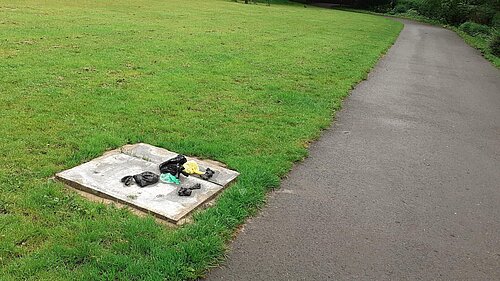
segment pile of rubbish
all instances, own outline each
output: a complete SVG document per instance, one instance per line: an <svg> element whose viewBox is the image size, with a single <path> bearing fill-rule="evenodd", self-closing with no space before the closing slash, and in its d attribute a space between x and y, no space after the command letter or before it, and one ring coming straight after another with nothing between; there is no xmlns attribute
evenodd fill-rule
<svg viewBox="0 0 500 281"><path fill-rule="evenodd" d="M200 171L199 166L195 161L188 161L184 155L178 155L162 163L159 166L160 175L148 171L131 176L126 176L121 179L121 181L125 186L129 186L135 183L140 187L144 187L150 185L155 184L160 181L167 183L172 183L177 185L181 185L181 175L187 177L191 175L197 175L204 180L209 180L216 172L207 167L204 172ZM197 183L188 188L184 187L180 187L178 191L178 196L190 196L193 190L201 189L201 183Z"/></svg>

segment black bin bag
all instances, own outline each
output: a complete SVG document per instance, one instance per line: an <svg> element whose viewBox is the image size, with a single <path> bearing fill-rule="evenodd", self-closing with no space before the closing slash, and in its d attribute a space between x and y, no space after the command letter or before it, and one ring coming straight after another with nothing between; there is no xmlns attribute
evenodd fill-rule
<svg viewBox="0 0 500 281"><path fill-rule="evenodd" d="M126 186L130 186L134 181L138 186L143 187L157 183L159 181L159 177L157 174L150 172L142 172L144 173L137 174L133 176L126 176L121 179L121 183L122 181Z"/></svg>

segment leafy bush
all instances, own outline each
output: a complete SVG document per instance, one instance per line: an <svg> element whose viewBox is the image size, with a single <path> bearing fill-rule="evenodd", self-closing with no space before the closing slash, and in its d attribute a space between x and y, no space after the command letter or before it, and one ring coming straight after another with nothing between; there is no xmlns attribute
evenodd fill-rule
<svg viewBox="0 0 500 281"><path fill-rule="evenodd" d="M500 57L500 32L495 32L490 43L490 45L491 53L498 57Z"/></svg>
<svg viewBox="0 0 500 281"><path fill-rule="evenodd" d="M467 1L461 0L443 0L441 3L441 10L443 19L448 23L454 25L459 25L467 20L470 13L471 6L467 4Z"/></svg>
<svg viewBox="0 0 500 281"><path fill-rule="evenodd" d="M491 25L495 16L496 16L497 12L493 6L486 4L482 4L484 5L471 6L470 13L468 16L469 20L474 22L486 25Z"/></svg>
<svg viewBox="0 0 500 281"><path fill-rule="evenodd" d="M499 6L500 1L496 0L397 0L396 5L391 12L393 14L404 13L411 9L417 10L420 15L449 24L457 26L467 21L469 21L491 26L500 21L500 15Z"/></svg>
<svg viewBox="0 0 500 281"><path fill-rule="evenodd" d="M422 16L417 10L413 9L409 9L405 14L406 16L410 18L417 19L417 20L421 18L422 18Z"/></svg>
<svg viewBox="0 0 500 281"><path fill-rule="evenodd" d="M371 10L378 13L388 13L392 11L392 9L391 5L388 4L384 5L375 6L369 9Z"/></svg>
<svg viewBox="0 0 500 281"><path fill-rule="evenodd" d="M480 24L468 21L464 23L459 26L459 29L472 36L488 36L490 33L490 27Z"/></svg>
<svg viewBox="0 0 500 281"><path fill-rule="evenodd" d="M394 1L394 5L395 4L393 8L390 12L392 14L405 14L408 10L412 9L416 9L418 7L417 2L417 0L398 0Z"/></svg>
<svg viewBox="0 0 500 281"><path fill-rule="evenodd" d="M500 12L496 12L495 16L493 17L491 25L492 27L498 29L496 30L500 30Z"/></svg>
<svg viewBox="0 0 500 281"><path fill-rule="evenodd" d="M400 14L405 13L411 8L405 3L398 3L391 11L390 13L393 14Z"/></svg>
<svg viewBox="0 0 500 281"><path fill-rule="evenodd" d="M439 0L415 0L416 8L420 14L429 18L442 20L442 12L441 1Z"/></svg>

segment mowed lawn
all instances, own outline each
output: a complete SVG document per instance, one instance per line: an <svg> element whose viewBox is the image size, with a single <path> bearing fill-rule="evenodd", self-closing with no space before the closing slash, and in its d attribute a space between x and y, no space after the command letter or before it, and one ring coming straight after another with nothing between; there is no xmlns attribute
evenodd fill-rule
<svg viewBox="0 0 500 281"><path fill-rule="evenodd" d="M67 0L0 0L0 280L179 280L201 276L207 268L222 262L226 244L237 227L263 204L266 190L277 187L294 162L306 157L308 143L318 137L329 124L342 99L356 83L364 78L382 54L393 43L402 25L381 17L294 5L248 5L227 1L205 0ZM52 179L56 172L76 166L122 144L144 142L186 154L219 160L241 173L237 183L224 192L214 206L195 214L193 223L177 228L159 224L151 217L138 217L129 211L106 205L89 202Z"/></svg>

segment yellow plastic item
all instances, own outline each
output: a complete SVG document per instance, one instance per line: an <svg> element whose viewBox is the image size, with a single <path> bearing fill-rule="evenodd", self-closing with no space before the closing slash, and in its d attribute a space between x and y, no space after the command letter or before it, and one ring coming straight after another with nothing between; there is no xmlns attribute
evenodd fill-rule
<svg viewBox="0 0 500 281"><path fill-rule="evenodd" d="M205 174L199 170L199 168L198 164L194 161L190 160L192 161L187 161L183 166L185 170L184 171L189 174L196 174L200 175Z"/></svg>

